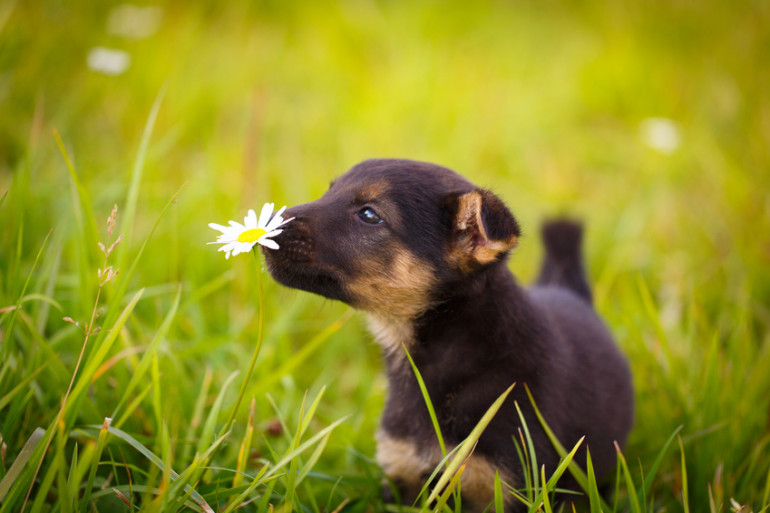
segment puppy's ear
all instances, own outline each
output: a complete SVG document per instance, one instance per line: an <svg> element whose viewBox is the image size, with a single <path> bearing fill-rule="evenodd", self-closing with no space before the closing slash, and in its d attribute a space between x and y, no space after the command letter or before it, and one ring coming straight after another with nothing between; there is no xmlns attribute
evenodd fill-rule
<svg viewBox="0 0 770 513"><path fill-rule="evenodd" d="M467 193L450 195L446 202L453 218L449 255L449 261L463 272L478 268L499 260L517 245L520 230L517 222L503 202L489 190L477 189Z"/></svg>

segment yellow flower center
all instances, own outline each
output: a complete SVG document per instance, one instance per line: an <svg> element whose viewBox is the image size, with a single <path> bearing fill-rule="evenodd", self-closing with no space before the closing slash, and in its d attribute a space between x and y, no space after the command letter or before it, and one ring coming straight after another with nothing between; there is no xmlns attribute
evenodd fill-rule
<svg viewBox="0 0 770 513"><path fill-rule="evenodd" d="M267 233L265 229L259 228L254 228L246 230L239 234L238 238L238 242L246 243L250 243L258 241L261 237Z"/></svg>

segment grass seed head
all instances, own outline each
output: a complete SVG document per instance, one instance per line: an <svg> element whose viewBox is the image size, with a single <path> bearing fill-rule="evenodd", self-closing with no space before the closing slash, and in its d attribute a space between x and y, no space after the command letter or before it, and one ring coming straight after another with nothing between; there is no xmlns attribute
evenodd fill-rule
<svg viewBox="0 0 770 513"><path fill-rule="evenodd" d="M115 225L116 220L117 208L118 210L117 204L114 204L113 208L110 215L107 220L108 234L108 241L111 236Z"/></svg>

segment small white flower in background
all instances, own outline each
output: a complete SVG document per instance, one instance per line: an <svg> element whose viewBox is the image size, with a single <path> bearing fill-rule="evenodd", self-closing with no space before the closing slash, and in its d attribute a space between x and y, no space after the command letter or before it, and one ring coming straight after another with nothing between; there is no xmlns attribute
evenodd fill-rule
<svg viewBox="0 0 770 513"><path fill-rule="evenodd" d="M281 215L287 207L284 206L272 215L274 204L266 203L263 207L258 219L254 210L249 210L243 225L235 221L229 221L230 226L224 226L214 223L209 223L210 227L223 233L215 241L207 244L224 244L217 251L224 251L227 260L230 255L250 252L256 243L275 250L279 249L279 245L271 239L283 231L280 227L295 218L284 220Z"/></svg>
<svg viewBox="0 0 770 513"><path fill-rule="evenodd" d="M120 75L127 70L130 64L130 55L126 52L121 50L111 49L103 47L94 47L89 51L87 59L87 65L92 70L110 76Z"/></svg>
<svg viewBox="0 0 770 513"><path fill-rule="evenodd" d="M665 154L671 154L679 148L681 141L680 131L678 123L668 118L654 117L643 120L640 124L640 134L643 141L646 145L659 152Z"/></svg>
<svg viewBox="0 0 770 513"><path fill-rule="evenodd" d="M129 39L143 39L152 35L158 30L163 14L162 8L155 6L142 7L129 4L122 4L112 9L109 14L107 22L107 30L109 34L123 37Z"/></svg>

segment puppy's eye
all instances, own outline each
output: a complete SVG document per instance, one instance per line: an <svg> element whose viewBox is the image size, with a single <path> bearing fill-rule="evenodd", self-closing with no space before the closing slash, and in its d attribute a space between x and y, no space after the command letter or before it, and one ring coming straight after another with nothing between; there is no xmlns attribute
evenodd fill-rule
<svg viewBox="0 0 770 513"><path fill-rule="evenodd" d="M383 221L377 213L373 209L369 207L365 207L359 211L357 215L363 222L374 225L382 223Z"/></svg>

